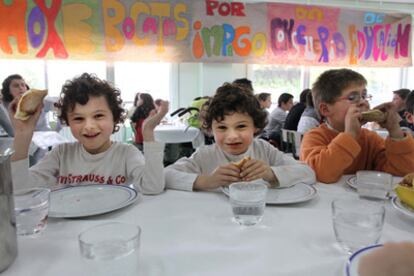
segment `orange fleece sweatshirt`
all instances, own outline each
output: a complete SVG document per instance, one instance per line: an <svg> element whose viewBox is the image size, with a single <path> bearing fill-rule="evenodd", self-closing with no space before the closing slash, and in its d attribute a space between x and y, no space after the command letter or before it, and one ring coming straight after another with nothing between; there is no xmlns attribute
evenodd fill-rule
<svg viewBox="0 0 414 276"><path fill-rule="evenodd" d="M360 170L374 170L387 172L397 176L403 176L414 171L414 140L412 136L408 135L402 140L393 140L388 137L385 140L373 131L363 128L361 129L360 136L357 140L348 134L330 129L326 124L322 125L309 131L304 137L301 146L300 159L304 161L314 169L318 181L326 183L333 183L338 181L343 174L353 174Z"/></svg>

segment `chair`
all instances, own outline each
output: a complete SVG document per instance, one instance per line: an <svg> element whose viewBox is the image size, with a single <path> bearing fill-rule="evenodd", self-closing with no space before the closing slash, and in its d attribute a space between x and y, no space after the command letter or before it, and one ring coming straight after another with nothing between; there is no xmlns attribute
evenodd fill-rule
<svg viewBox="0 0 414 276"><path fill-rule="evenodd" d="M300 149L301 143L303 136L302 134L296 131L284 129L282 129L282 141L285 146L284 145L283 151L286 152L291 152L293 156L295 159L299 159Z"/></svg>

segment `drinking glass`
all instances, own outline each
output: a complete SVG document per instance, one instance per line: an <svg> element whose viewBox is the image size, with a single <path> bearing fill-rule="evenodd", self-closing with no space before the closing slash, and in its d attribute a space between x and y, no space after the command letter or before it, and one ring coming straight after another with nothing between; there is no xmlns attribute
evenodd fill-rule
<svg viewBox="0 0 414 276"><path fill-rule="evenodd" d="M357 184L357 188L358 194L362 197L378 199L385 199L389 194L392 188L392 175L384 172L372 171L358 171L356 174Z"/></svg>
<svg viewBox="0 0 414 276"><path fill-rule="evenodd" d="M266 195L267 191L267 187L264 183L244 182L237 182L239 183L234 183L229 186L229 196L234 218L234 222L235 221L241 225L249 226L254 225L261 221L263 217L264 212Z"/></svg>
<svg viewBox="0 0 414 276"><path fill-rule="evenodd" d="M45 229L47 224L47 220L49 208L50 194L50 189L46 188L31 188L25 189L18 190L14 192L15 212L17 233L19 235L29 235L39 233Z"/></svg>
<svg viewBox="0 0 414 276"><path fill-rule="evenodd" d="M121 276L138 275L139 267L139 255L141 228L137 225L115 222L109 222L92 227L79 234L78 241L79 239L80 252L86 266L87 275L117 275Z"/></svg>
<svg viewBox="0 0 414 276"><path fill-rule="evenodd" d="M375 244L379 241L384 223L385 211L384 205L380 203L361 199L337 199L332 202L332 213L333 227L336 239L341 246L350 254L361 248Z"/></svg>

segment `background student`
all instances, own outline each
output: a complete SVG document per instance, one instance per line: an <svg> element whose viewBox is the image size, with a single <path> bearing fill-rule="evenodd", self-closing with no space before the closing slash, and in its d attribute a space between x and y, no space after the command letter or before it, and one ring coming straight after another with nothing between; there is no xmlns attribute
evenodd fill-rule
<svg viewBox="0 0 414 276"><path fill-rule="evenodd" d="M293 95L286 93L282 93L278 99L278 107L271 112L269 116L269 120L266 126L263 131L262 137L266 140L271 140L275 143L280 147L282 131L287 115L287 112L292 108L293 104Z"/></svg>
<svg viewBox="0 0 414 276"><path fill-rule="evenodd" d="M288 130L292 130L296 131L297 129L300 118L304 111L306 107L307 95L312 93L310 89L306 89L301 92L300 97L300 101L297 103L290 109L288 114L287 114L283 128Z"/></svg>
<svg viewBox="0 0 414 276"><path fill-rule="evenodd" d="M406 104L406 100L408 95L411 91L409 89L403 88L392 92L394 93L393 94L393 97L392 102L395 106L397 110L398 113L402 119L400 122L400 126L405 127L407 127L407 123L405 119Z"/></svg>
<svg viewBox="0 0 414 276"><path fill-rule="evenodd" d="M143 135L143 128L142 130L144 120L149 116L151 110L156 109L153 98L150 94L146 93L139 93L138 99L137 106L133 114L130 119L131 119L131 124L134 129L135 137L135 141L134 145L140 150L143 151L143 144L144 140Z"/></svg>

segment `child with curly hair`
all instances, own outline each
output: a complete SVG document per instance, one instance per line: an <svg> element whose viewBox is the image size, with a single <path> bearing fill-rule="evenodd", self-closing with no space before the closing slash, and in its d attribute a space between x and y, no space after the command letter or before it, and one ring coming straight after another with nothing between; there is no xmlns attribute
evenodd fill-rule
<svg viewBox="0 0 414 276"><path fill-rule="evenodd" d="M126 185L133 184L138 191L147 194L158 194L164 189L165 183L163 175L158 172L163 169L163 144L155 142L153 130L168 111L168 102L164 102L161 110L156 114L154 110L144 123L143 131L145 154L140 153L134 146L111 141L110 136L119 129L118 124L123 123L125 116L125 110L121 107L122 102L119 91L104 80L100 80L96 76L85 73L80 76L68 81L64 85L57 105L60 110L59 118L61 122L68 125L77 142L58 145L38 163L29 169L27 159L28 149L36 124L43 106L38 107L37 112L26 121L15 119L14 115L18 99L13 100L9 109L16 134L14 141L15 152L12 157L12 172L14 187L19 188L30 186L45 186L52 187L58 185L106 184Z"/></svg>
<svg viewBox="0 0 414 276"><path fill-rule="evenodd" d="M234 182L243 181L252 181L258 179L262 179L269 182L271 186L278 186L285 187L293 185L299 182L311 184L315 182L315 174L310 167L293 159L292 157L285 155L266 141L254 138L266 126L266 113L260 106L254 95L238 85L227 83L218 88L208 107L204 120L204 127L213 133L215 144L199 148L190 158L183 157L165 169L166 184L168 188L192 191L193 190L210 190L229 185ZM248 156L250 159L239 168L235 163Z"/></svg>

